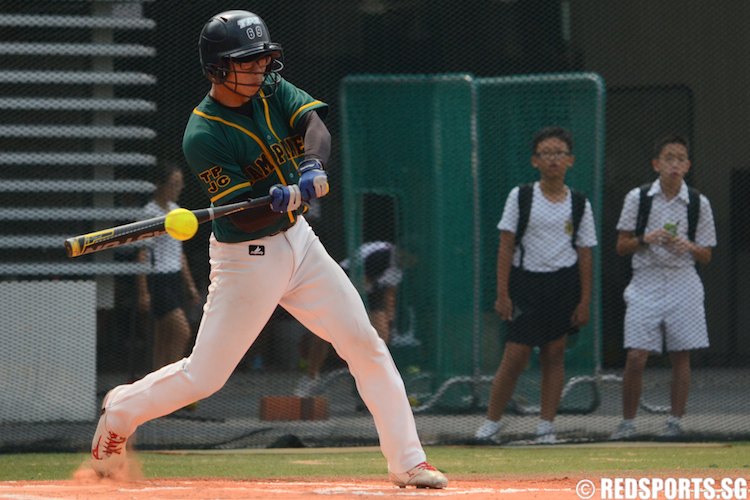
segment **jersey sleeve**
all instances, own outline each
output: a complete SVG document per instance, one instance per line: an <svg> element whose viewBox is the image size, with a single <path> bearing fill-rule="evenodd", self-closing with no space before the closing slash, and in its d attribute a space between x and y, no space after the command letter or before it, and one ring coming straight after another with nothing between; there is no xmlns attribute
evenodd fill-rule
<svg viewBox="0 0 750 500"><path fill-rule="evenodd" d="M576 246L581 247L593 247L598 244L596 230L595 222L591 205L588 199L587 199L585 204L584 213L581 220L576 240Z"/></svg>
<svg viewBox="0 0 750 500"><path fill-rule="evenodd" d="M311 110L316 110L319 116L323 119L325 118L328 110L328 104L314 98L303 90L298 88L282 78L275 96L289 120L287 124L291 129L295 129L301 117Z"/></svg>
<svg viewBox="0 0 750 500"><path fill-rule="evenodd" d="M229 152L229 147L221 140L223 136L216 131L210 129L210 123L189 123L183 141L183 152L188 166L198 180L201 188L209 198L211 202L220 205L225 204L239 195L252 193L253 190L241 167ZM192 115L190 122L194 122L196 116Z"/></svg>
<svg viewBox="0 0 750 500"><path fill-rule="evenodd" d="M518 203L519 186L515 186L510 192L506 200L501 220L496 227L501 231L509 231L515 233L517 227L519 214Z"/></svg>
<svg viewBox="0 0 750 500"><path fill-rule="evenodd" d="M638 207L640 199L640 188L635 188L626 194L624 201L623 206L616 228L619 231L635 231L636 227Z"/></svg>

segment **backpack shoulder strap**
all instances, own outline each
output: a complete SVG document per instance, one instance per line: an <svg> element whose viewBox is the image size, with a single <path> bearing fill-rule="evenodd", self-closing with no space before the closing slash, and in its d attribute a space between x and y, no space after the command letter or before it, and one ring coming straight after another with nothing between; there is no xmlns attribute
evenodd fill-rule
<svg viewBox="0 0 750 500"><path fill-rule="evenodd" d="M700 192L696 189L688 186L689 200L687 209L688 225L688 239L694 243L700 211Z"/></svg>
<svg viewBox="0 0 750 500"><path fill-rule="evenodd" d="M519 186L518 197L519 218L518 218L515 236L515 243L520 250L520 268L523 269L525 250L521 242L529 221L533 196L533 184L523 184Z"/></svg>
<svg viewBox="0 0 750 500"><path fill-rule="evenodd" d="M533 184L523 184L519 186L518 197L518 201L519 215L516 228L515 239L516 245L519 245L527 227L529 221L533 196Z"/></svg>
<svg viewBox="0 0 750 500"><path fill-rule="evenodd" d="M638 213L636 223L635 236L642 236L644 233L647 225L653 199L653 197L648 195L652 183L647 183L640 186L639 198Z"/></svg>
<svg viewBox="0 0 750 500"><path fill-rule="evenodd" d="M571 189L572 219L572 226L571 243L574 248L577 248L576 243L581 221L585 210L586 198L584 194L578 191Z"/></svg>

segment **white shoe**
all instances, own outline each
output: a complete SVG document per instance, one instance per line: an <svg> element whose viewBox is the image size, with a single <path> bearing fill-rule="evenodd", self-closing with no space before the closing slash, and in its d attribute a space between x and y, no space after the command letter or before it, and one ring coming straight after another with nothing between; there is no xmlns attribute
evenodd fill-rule
<svg viewBox="0 0 750 500"><path fill-rule="evenodd" d="M548 421L543 420L539 422L536 432L535 444L554 444L556 441L556 437L554 425L553 423Z"/></svg>
<svg viewBox="0 0 750 500"><path fill-rule="evenodd" d="M448 483L448 479L438 470L427 462L423 462L404 473L395 473L391 472L389 475L390 481L401 488L408 486L414 486L417 488L425 488L442 489L446 487Z"/></svg>
<svg viewBox="0 0 750 500"><path fill-rule="evenodd" d="M305 375L299 380L296 388L293 395L300 397L311 397L319 392L320 378L315 378Z"/></svg>
<svg viewBox="0 0 750 500"><path fill-rule="evenodd" d="M666 422L665 427L661 434L662 437L674 438L679 437L683 434L683 431L679 421L674 419L668 418Z"/></svg>
<svg viewBox="0 0 750 500"><path fill-rule="evenodd" d="M500 421L496 421L485 419L484 423L478 428L475 434L475 439L480 440L487 440L491 438L501 431L502 425Z"/></svg>
<svg viewBox="0 0 750 500"><path fill-rule="evenodd" d="M626 421L621 421L616 430L612 434L608 440L619 440L630 439L634 437L636 432L636 428L634 423Z"/></svg>
<svg viewBox="0 0 750 500"><path fill-rule="evenodd" d="M105 406L111 392L105 396L102 406L101 415L94 435L92 440L91 455L91 462L93 470L101 477L108 477L124 469L126 465L126 448L127 438L119 435L111 431L107 428L107 415Z"/></svg>

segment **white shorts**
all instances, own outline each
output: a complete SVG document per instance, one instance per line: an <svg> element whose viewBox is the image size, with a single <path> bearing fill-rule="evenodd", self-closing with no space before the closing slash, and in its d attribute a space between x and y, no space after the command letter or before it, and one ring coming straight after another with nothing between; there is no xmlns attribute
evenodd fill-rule
<svg viewBox="0 0 750 500"><path fill-rule="evenodd" d="M624 293L624 298L627 306L625 318L624 339L624 349L642 349L658 353L662 352L664 342L668 351L683 351L709 347L704 305L704 290L703 285L694 267L681 268L647 268L634 270L633 276Z"/></svg>

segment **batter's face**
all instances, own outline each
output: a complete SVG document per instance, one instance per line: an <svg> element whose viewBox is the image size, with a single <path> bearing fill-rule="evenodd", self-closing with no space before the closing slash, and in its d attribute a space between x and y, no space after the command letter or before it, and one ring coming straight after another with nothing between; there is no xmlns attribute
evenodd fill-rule
<svg viewBox="0 0 750 500"><path fill-rule="evenodd" d="M253 60L247 61L237 61L233 60L229 61L229 68L227 80L221 84L219 89L214 88L215 92L211 93L216 97L217 92L220 101L229 106L236 106L240 105L254 97L260 89L263 83L270 65L272 64L272 58L269 54Z"/></svg>
<svg viewBox="0 0 750 500"><path fill-rule="evenodd" d="M575 158L570 151L565 141L553 137L543 140L537 144L536 151L532 156L531 162L534 167L540 171L542 178L549 180L564 180L567 170L573 166Z"/></svg>
<svg viewBox="0 0 750 500"><path fill-rule="evenodd" d="M258 93L266 75L266 71L271 63L271 56L264 56L252 61L243 62L235 61L231 61L229 65L229 77L225 83L228 87L236 93L250 97Z"/></svg>

